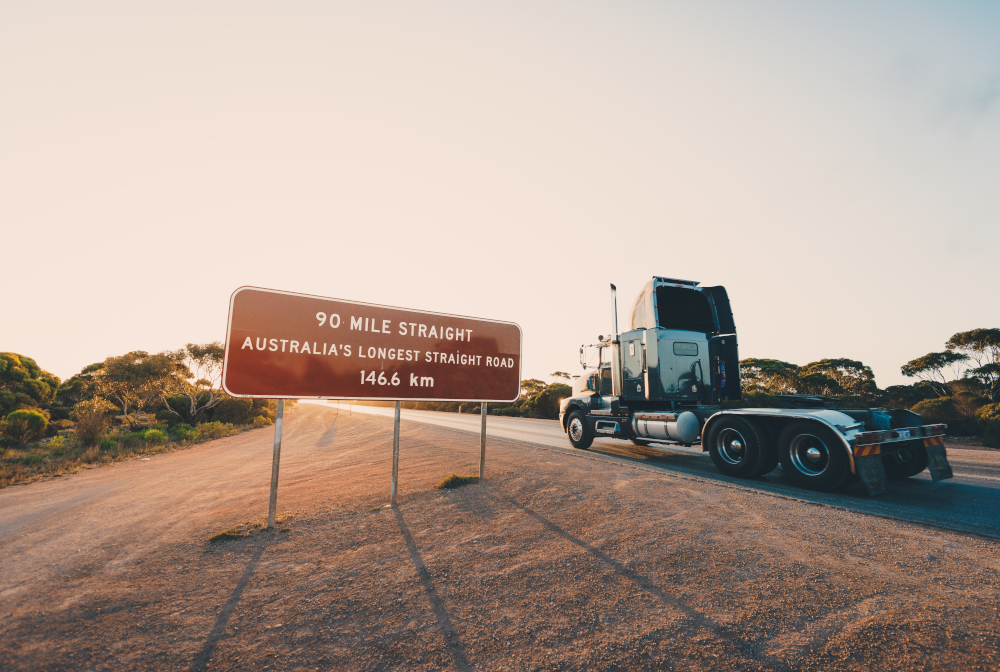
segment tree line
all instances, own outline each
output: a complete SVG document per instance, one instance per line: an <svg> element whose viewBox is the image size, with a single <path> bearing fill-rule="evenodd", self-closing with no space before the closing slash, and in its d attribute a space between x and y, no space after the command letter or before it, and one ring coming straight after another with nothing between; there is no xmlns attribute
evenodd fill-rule
<svg viewBox="0 0 1000 672"><path fill-rule="evenodd" d="M9 447L72 432L72 439L86 446L96 445L115 423L132 432L147 431L152 426L163 427L152 431L183 433L210 422L262 426L274 422L276 401L240 399L227 396L220 387L224 350L222 343L216 342L152 354L138 350L90 365L65 381L41 369L33 358L13 353L0 353L0 442ZM983 435L987 444L1000 443L1000 329L976 329L952 335L941 352L932 352L903 364L901 372L916 382L879 389L870 368L858 360L824 359L801 366L779 360L751 358L739 362L745 400L731 403L777 405L782 394L821 395L842 404L910 408L930 422L948 422L953 432ZM550 384L535 378L522 381L520 397L513 403L490 404L489 412L494 415L539 418L557 418L560 400L571 395L571 374L557 370L549 375L558 381ZM405 402L407 408L457 412L480 412L479 404L431 402Z"/></svg>
<svg viewBox="0 0 1000 672"><path fill-rule="evenodd" d="M860 361L845 359L825 359L801 366L773 359L744 359L739 363L744 396L750 398L733 404L780 405L777 395L788 394L818 395L828 397L842 405L878 406L890 408L907 408L921 415L925 422L949 424L949 433L983 437L984 445L1000 448L1000 329L976 329L957 333L945 342L943 350L918 357L901 366L901 374L916 381L909 385L896 385L881 389L876 385L871 369Z"/></svg>
<svg viewBox="0 0 1000 672"><path fill-rule="evenodd" d="M153 424L162 424L167 431L177 425L192 427L209 422L236 424L270 424L274 418L275 400L248 400L231 398L219 388L224 351L221 343L202 344L187 344L184 348L154 354L138 351L112 357L85 367L77 374L64 381L40 368L33 358L13 353L0 353L0 436L6 445L19 445L67 430L75 430L73 438L88 446L96 444L110 427L118 423L133 432Z"/></svg>

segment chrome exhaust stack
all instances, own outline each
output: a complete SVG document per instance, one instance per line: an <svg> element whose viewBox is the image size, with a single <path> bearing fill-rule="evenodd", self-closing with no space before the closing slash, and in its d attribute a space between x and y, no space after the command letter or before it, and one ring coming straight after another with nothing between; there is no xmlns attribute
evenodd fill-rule
<svg viewBox="0 0 1000 672"><path fill-rule="evenodd" d="M616 397L621 397L622 393L622 380L621 359L616 296L616 287L611 283L610 287L613 312L612 319L612 337L610 338L611 358L612 382L612 395Z"/></svg>

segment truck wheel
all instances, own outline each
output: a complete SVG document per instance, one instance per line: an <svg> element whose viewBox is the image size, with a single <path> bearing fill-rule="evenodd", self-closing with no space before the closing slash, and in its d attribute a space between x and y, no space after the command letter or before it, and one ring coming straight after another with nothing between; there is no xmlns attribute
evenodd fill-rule
<svg viewBox="0 0 1000 672"><path fill-rule="evenodd" d="M928 458L922 442L916 442L898 448L899 459L892 454L883 456L883 465L885 469L887 480L902 480L917 475L926 469L928 465Z"/></svg>
<svg viewBox="0 0 1000 672"><path fill-rule="evenodd" d="M779 459L785 473L797 486L819 491L830 491L843 486L848 482L850 474L850 463L842 443L831 430L813 422L796 422L785 428L781 433L778 440Z"/></svg>
<svg viewBox="0 0 1000 672"><path fill-rule="evenodd" d="M570 415L567 421L567 434L572 445L578 449L585 449L589 448L593 441L593 436L589 429L585 418L582 413L578 411L574 411Z"/></svg>
<svg viewBox="0 0 1000 672"><path fill-rule="evenodd" d="M764 434L754 421L735 416L721 418L713 424L708 440L710 457L717 468L725 475L737 478L745 478L759 474L766 464L768 452Z"/></svg>

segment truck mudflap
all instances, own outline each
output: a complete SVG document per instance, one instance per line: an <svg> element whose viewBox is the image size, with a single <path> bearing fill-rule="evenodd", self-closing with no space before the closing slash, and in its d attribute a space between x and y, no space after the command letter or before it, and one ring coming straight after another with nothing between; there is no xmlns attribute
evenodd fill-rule
<svg viewBox="0 0 1000 672"><path fill-rule="evenodd" d="M928 468L934 482L952 478L953 472L947 459L946 452L942 437L937 436L924 439L924 445L928 460Z"/></svg>
<svg viewBox="0 0 1000 672"><path fill-rule="evenodd" d="M878 453L873 454L857 455L855 457L856 472L868 491L869 495L874 496L883 493L886 488L886 473L882 461L882 456Z"/></svg>
<svg viewBox="0 0 1000 672"><path fill-rule="evenodd" d="M883 447L887 444L855 445L853 450L856 472L871 495L881 494L885 489L886 475L882 459ZM939 435L923 437L923 443L928 460L928 469L934 482L945 480L953 477L953 472L947 459L943 436ZM893 444L889 443L888 448Z"/></svg>

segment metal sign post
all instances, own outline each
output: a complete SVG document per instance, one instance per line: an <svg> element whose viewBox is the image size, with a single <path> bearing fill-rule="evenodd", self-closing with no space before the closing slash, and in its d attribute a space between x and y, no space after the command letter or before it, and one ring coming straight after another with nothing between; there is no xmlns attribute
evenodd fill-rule
<svg viewBox="0 0 1000 672"><path fill-rule="evenodd" d="M274 445L273 452L269 510L267 528L273 528L275 524L278 482L282 433L284 400L280 398L277 402Z"/></svg>
<svg viewBox="0 0 1000 672"><path fill-rule="evenodd" d="M398 468L399 454L400 419L401 409L401 402L395 401L394 426L393 450L392 463L391 488L390 505L394 508L397 504Z"/></svg>
<svg viewBox="0 0 1000 672"><path fill-rule="evenodd" d="M481 451L479 476L481 481L485 479L485 464L486 442L487 403L485 401L481 406Z"/></svg>

